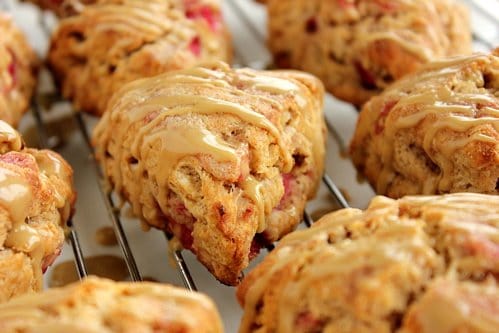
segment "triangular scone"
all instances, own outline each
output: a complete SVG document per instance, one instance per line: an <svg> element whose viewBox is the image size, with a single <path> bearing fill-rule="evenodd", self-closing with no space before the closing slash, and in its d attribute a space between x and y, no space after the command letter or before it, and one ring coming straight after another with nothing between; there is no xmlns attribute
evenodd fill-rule
<svg viewBox="0 0 499 333"><path fill-rule="evenodd" d="M301 219L306 201L314 195L323 170L325 143L325 128L322 111L323 87L319 80L307 74L293 71L259 71L248 69L232 69L222 62L132 82L115 94L106 113L95 130L93 140L97 155L113 188L132 204L133 212L149 224L173 234L183 247L192 250L203 264L223 283L234 285L238 283L242 271L263 244L270 243L292 230Z"/></svg>
<svg viewBox="0 0 499 333"><path fill-rule="evenodd" d="M96 4L87 5L77 14L63 19L53 35L48 60L56 79L60 84L63 96L72 100L76 109L99 115L103 113L112 94L124 84L133 80L158 74L168 71L190 67L204 61L220 60L229 61L231 57L230 39L222 19L218 0L183 1L179 0L99 0Z"/></svg>

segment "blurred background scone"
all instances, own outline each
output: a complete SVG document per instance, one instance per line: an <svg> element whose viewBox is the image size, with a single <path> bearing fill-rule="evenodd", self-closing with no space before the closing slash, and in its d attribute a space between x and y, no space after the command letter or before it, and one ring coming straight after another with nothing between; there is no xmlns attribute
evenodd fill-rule
<svg viewBox="0 0 499 333"><path fill-rule="evenodd" d="M365 176L379 194L398 197L408 194L427 194L456 192L460 191L499 194L499 49L488 55L482 54L447 59L430 64L420 71L401 80L390 87L382 94L366 103L361 112L350 148L353 161L361 174Z"/></svg>
<svg viewBox="0 0 499 333"><path fill-rule="evenodd" d="M271 243L293 229L301 219L306 201L314 196L323 171L325 146L325 126L322 113L323 87L319 80L308 74L290 71L259 71L248 69L232 69L223 62L175 72L132 82L113 97L106 112L95 130L93 139L97 156L114 189L131 203L134 213L151 225L173 234L184 248L192 250L198 258L221 282L233 285L238 283L241 272L264 244Z"/></svg>
<svg viewBox="0 0 499 333"><path fill-rule="evenodd" d="M96 3L85 7L78 14L62 19L59 26L54 33L48 57L48 62L61 88L63 96L71 99L77 109L98 115L102 114L112 94L124 84L139 78L151 76L171 70L190 67L201 62L213 60L229 61L231 57L230 38L223 22L218 2L217 0L184 1L162 0L143 1L139 0L100 0Z"/></svg>
<svg viewBox="0 0 499 333"><path fill-rule="evenodd" d="M0 120L0 303L20 294L41 290L42 284L41 275L60 253L63 243L66 223L72 213L75 196L72 179L72 169L59 155L51 151L24 148L21 138L17 132L4 122Z"/></svg>
<svg viewBox="0 0 499 333"><path fill-rule="evenodd" d="M36 84L36 76L37 58L22 32L15 26L10 16L0 11L0 120L5 121L13 126L17 126L23 114L29 109L31 97Z"/></svg>
<svg viewBox="0 0 499 333"><path fill-rule="evenodd" d="M23 0L21 1L27 1L38 5L41 9L53 11L58 17L65 17L73 15L82 11L85 5L94 3L100 0Z"/></svg>
<svg viewBox="0 0 499 333"><path fill-rule="evenodd" d="M62 288L51 289L42 293L22 296L0 306L0 332L5 333L38 333L43 332L104 333L223 333L223 328L217 309L211 300L202 294L163 284L145 282L139 283L115 282L105 279L90 277Z"/></svg>
<svg viewBox="0 0 499 333"><path fill-rule="evenodd" d="M499 279L499 196L467 193L438 196L405 197L396 201L385 197L376 197L365 211L354 209L344 209L325 216L308 229L294 232L283 238L275 249L244 279L237 292L244 311L240 332L276 333L345 332L423 332L444 333L463 332L486 333L499 332Z"/></svg>
<svg viewBox="0 0 499 333"><path fill-rule="evenodd" d="M278 67L302 69L316 75L324 82L326 89L339 98L360 106L372 96L376 95L392 82L415 70L425 63L439 57L467 53L471 52L471 33L467 10L456 1L452 0L327 0L297 0L291 1L267 0L268 14L269 47L274 56L275 63Z"/></svg>

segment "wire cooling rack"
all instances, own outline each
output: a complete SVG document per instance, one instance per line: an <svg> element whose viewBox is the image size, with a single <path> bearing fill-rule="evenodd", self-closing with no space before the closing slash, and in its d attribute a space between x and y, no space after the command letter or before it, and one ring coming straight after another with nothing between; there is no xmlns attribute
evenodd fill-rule
<svg viewBox="0 0 499 333"><path fill-rule="evenodd" d="M146 233L142 231L138 222L127 214L127 204L123 205L115 196L107 191L101 170L95 160L89 138L97 119L74 111L67 102L58 100L47 103L47 96L53 96L54 88L48 72L42 70L39 90L33 101L32 116L24 118L21 128L26 140L36 145L57 150L69 161L75 170L75 182L79 195L76 210L63 254L56 263L66 260L74 260L79 278L89 275L84 258L96 254L113 254L123 257L131 281L141 281L145 276L161 281L184 286L191 290L199 290L210 295L216 302L222 315L227 332L236 332L241 312L236 303L233 288L221 285L199 264L191 253L179 251L168 254L166 235L156 230ZM363 208L374 194L368 185L357 182L353 166L345 156L346 145L354 129L357 112L351 105L338 101L328 94L325 105L325 113L329 133L328 137L327 166L317 198L307 205L300 228L310 227L316 217L327 211L350 206ZM226 0L223 7L225 19L232 33L235 53L235 66L247 66L255 68L265 68L271 63L271 57L265 46L266 30L265 25L266 15L264 7L250 0ZM474 50L487 51L499 45L499 0L469 0L464 2L471 8L473 26ZM12 0L0 0L0 8L10 11L21 26L28 34L30 40L41 55L46 51L50 28L55 24L55 19L48 14L42 14L32 6ZM113 248L103 247L95 242L95 231L106 224L113 227L119 246ZM251 264L250 268L260 261L266 251L262 252L259 257ZM267 251L273 250L273 246L268 246Z"/></svg>

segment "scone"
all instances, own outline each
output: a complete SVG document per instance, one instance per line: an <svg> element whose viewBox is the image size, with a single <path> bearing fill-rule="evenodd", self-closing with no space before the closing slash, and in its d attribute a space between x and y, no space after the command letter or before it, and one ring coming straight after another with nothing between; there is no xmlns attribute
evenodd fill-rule
<svg viewBox="0 0 499 333"><path fill-rule="evenodd" d="M60 25L53 35L48 60L51 68L61 87L63 96L71 99L76 109L99 115L103 113L112 94L124 84L133 80L154 75L173 70L190 67L204 61L221 60L226 61L230 60L230 45L228 33L222 20L218 0L181 1L177 0L99 0L96 4L85 6L79 14L61 20Z"/></svg>
<svg viewBox="0 0 499 333"><path fill-rule="evenodd" d="M6 14L0 12L0 119L16 127L23 114L29 109L31 97L36 84L35 78L36 74L37 58L22 32L15 25L11 18Z"/></svg>
<svg viewBox="0 0 499 333"><path fill-rule="evenodd" d="M377 95L392 82L417 69L423 64L436 58L471 52L471 34L468 12L457 0L298 0L291 1L267 0L268 14L269 47L274 56L275 63L278 67L301 69L316 75L324 82L326 89L339 98L359 106L373 96Z"/></svg>
<svg viewBox="0 0 499 333"><path fill-rule="evenodd" d="M43 332L104 333L223 333L223 327L215 305L208 297L202 294L163 284L144 282L138 283L120 282L94 277L90 277L62 288L51 289L42 293L22 296L0 305L0 332L5 333L38 333Z"/></svg>
<svg viewBox="0 0 499 333"><path fill-rule="evenodd" d="M367 210L345 209L326 215L309 229L294 232L283 238L278 245L243 281L237 291L237 297L245 309L239 332L278 333L342 332L405 333L413 332L450 333L460 332L487 333L499 332L499 196L469 193L458 193L439 196L409 196L396 200L380 196L373 199Z"/></svg>
<svg viewBox="0 0 499 333"><path fill-rule="evenodd" d="M319 80L305 73L286 71L259 71L248 69L232 69L223 63L215 63L132 82L117 93L110 102L109 107L95 130L93 138L97 156L113 189L131 203L134 213L150 225L168 231L185 248L193 251L201 262L223 283L233 285L238 283L242 271L263 244L271 243L293 229L301 219L306 200L314 195L323 171L325 136L325 128L322 112L323 88Z"/></svg>
<svg viewBox="0 0 499 333"><path fill-rule="evenodd" d="M21 294L40 290L42 285L41 275L60 253L63 244L66 223L72 213L75 196L72 181L72 169L59 155L51 151L25 148L18 133L4 122L0 120L0 303Z"/></svg>
<svg viewBox="0 0 499 333"><path fill-rule="evenodd" d="M86 5L94 3L101 0L21 0L33 3L37 5L42 9L51 11L55 13L59 17L66 17L74 15L80 12L84 7Z"/></svg>
<svg viewBox="0 0 499 333"><path fill-rule="evenodd" d="M403 79L389 88L381 95L370 100L362 109L350 147L352 159L361 174L366 177L378 193L392 197L400 197L407 194L434 194L465 191L499 195L499 49L490 55L478 54L471 56L451 58L430 64L420 71Z"/></svg>

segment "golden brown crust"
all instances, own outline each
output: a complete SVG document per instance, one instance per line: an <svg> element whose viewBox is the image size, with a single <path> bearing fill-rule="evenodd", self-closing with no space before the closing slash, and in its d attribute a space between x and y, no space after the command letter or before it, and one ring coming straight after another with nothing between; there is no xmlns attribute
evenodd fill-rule
<svg viewBox="0 0 499 333"><path fill-rule="evenodd" d="M314 195L323 170L325 130L322 112L323 87L317 79L304 73L288 71L257 71L249 69L232 70L224 63L216 63L130 83L112 98L108 110L96 128L93 140L96 150L96 155L115 190L131 202L134 213L151 225L174 234L183 246L194 251L199 259L221 281L227 284L237 284L241 273L262 243L273 242L294 228L301 218L306 200Z"/></svg>
<svg viewBox="0 0 499 333"><path fill-rule="evenodd" d="M22 332L27 333L63 332L82 333L204 333L223 333L223 328L219 315L214 304L206 295L163 284L144 282L139 283L119 282L94 277L90 277L81 282L77 282L62 288L54 288L42 293L22 296L0 306L0 330L4 333Z"/></svg>
<svg viewBox="0 0 499 333"><path fill-rule="evenodd" d="M86 6L79 14L63 19L53 36L48 58L50 66L61 86L63 95L72 100L77 109L101 115L113 93L126 83L142 77L148 77L168 71L189 67L204 61L218 60L229 61L231 52L228 33L222 20L218 0L189 1L173 0L100 0L95 4Z"/></svg>
<svg viewBox="0 0 499 333"><path fill-rule="evenodd" d="M275 63L280 67L301 69L316 75L324 82L326 89L339 98L360 106L371 97L377 95L390 83L413 71L430 60L445 56L471 53L471 36L468 12L462 5L453 0L412 0L408 1L364 0L355 1L345 0L309 0L293 1L267 0L268 13L269 47L274 56Z"/></svg>
<svg viewBox="0 0 499 333"><path fill-rule="evenodd" d="M4 122L0 121L0 283L0 303L20 294L41 290L41 274L55 260L63 245L66 223L72 213L75 198L75 194L72 183L72 169L59 155L51 151L23 148L19 134Z"/></svg>
<svg viewBox="0 0 499 333"><path fill-rule="evenodd" d="M8 123L13 126L17 126L22 116L29 108L31 97L36 84L36 75L37 59L35 54L22 33L14 24L11 18L0 11L0 35L2 36L0 40L0 119Z"/></svg>
<svg viewBox="0 0 499 333"><path fill-rule="evenodd" d="M263 262L247 275L237 290L237 296L245 311L239 332L277 333L292 332L428 332L451 333L462 327L473 327L468 332L495 332L499 330L499 322L497 318L499 282L499 196L465 193L439 196L405 197L396 201L385 197L376 197L365 211L354 209L344 209L325 216L309 229L294 232L284 237ZM429 299L434 305L428 310ZM449 306L436 306L447 303L454 303Z"/></svg>
<svg viewBox="0 0 499 333"><path fill-rule="evenodd" d="M401 333L461 332L480 333L492 333L497 332L499 325L499 289L497 284L491 283L480 284L467 282L459 282L447 279L438 279L430 284L424 295L409 308Z"/></svg>
<svg viewBox="0 0 499 333"><path fill-rule="evenodd" d="M42 9L47 10L54 12L57 16L62 18L74 15L82 11L85 5L92 4L101 0L21 0L23 1L27 1L35 4Z"/></svg>
<svg viewBox="0 0 499 333"><path fill-rule="evenodd" d="M358 119L357 126L350 148L352 159L361 174L365 176L378 193L392 197L400 197L407 194L433 194L466 191L499 195L499 50L495 54L487 55L480 54L458 58L451 58L430 64L417 73L409 76L394 84L381 95L370 100L363 108Z"/></svg>

